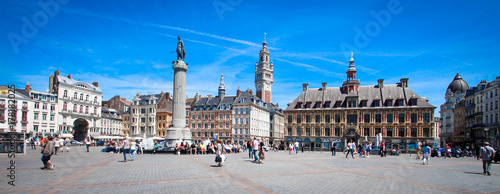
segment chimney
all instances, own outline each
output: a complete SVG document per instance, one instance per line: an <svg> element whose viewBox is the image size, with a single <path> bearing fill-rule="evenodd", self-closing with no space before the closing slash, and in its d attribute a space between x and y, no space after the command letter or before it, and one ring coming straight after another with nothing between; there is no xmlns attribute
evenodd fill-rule
<svg viewBox="0 0 500 194"><path fill-rule="evenodd" d="M323 82L322 85L322 91L326 91L327 83L328 82Z"/></svg>
<svg viewBox="0 0 500 194"><path fill-rule="evenodd" d="M166 92L166 95L167 99L170 98L170 93L168 92Z"/></svg>
<svg viewBox="0 0 500 194"><path fill-rule="evenodd" d="M141 95L138 93L137 92L136 97L139 97Z"/></svg>
<svg viewBox="0 0 500 194"><path fill-rule="evenodd" d="M53 86L54 82L53 84L54 77L52 74L49 79L49 93L53 93L54 89L53 91L54 88L54 84Z"/></svg>
<svg viewBox="0 0 500 194"><path fill-rule="evenodd" d="M252 89L249 89L249 92L252 96L253 94L253 93Z"/></svg>
<svg viewBox="0 0 500 194"><path fill-rule="evenodd" d="M308 83L304 83L302 84L303 86L303 91L306 91L308 88Z"/></svg>
<svg viewBox="0 0 500 194"><path fill-rule="evenodd" d="M239 87L238 88L237 92L237 96L238 98L241 94L241 91Z"/></svg>
<svg viewBox="0 0 500 194"><path fill-rule="evenodd" d="M54 74L54 78L55 77L59 76L59 70L56 70Z"/></svg>
<svg viewBox="0 0 500 194"><path fill-rule="evenodd" d="M30 84L29 86L29 82L28 80L25 87L25 91L29 92L31 89Z"/></svg>
<svg viewBox="0 0 500 194"><path fill-rule="evenodd" d="M92 82L92 83L95 87L99 87L99 83L97 82Z"/></svg>
<svg viewBox="0 0 500 194"><path fill-rule="evenodd" d="M406 87L407 89L408 85L408 82L409 78L402 78L400 79L401 85L402 87Z"/></svg>
<svg viewBox="0 0 500 194"><path fill-rule="evenodd" d="M72 75L70 73L67 77L70 79L72 79Z"/></svg>
<svg viewBox="0 0 500 194"><path fill-rule="evenodd" d="M383 83L384 79L378 79L378 86L379 88L383 88Z"/></svg>

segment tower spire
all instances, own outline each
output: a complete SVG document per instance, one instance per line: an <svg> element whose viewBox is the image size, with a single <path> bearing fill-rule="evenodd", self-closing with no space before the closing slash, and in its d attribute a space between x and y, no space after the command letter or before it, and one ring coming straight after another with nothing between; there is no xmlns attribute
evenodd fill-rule
<svg viewBox="0 0 500 194"><path fill-rule="evenodd" d="M218 95L219 97L223 97L225 95L225 91L224 80L223 74L221 74L220 83L218 90Z"/></svg>

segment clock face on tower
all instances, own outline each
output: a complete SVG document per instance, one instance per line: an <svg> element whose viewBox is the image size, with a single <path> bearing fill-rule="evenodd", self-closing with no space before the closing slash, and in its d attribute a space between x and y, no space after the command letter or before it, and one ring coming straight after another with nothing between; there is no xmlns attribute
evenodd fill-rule
<svg viewBox="0 0 500 194"><path fill-rule="evenodd" d="M261 90L262 89L262 85L259 84L257 87L257 90Z"/></svg>

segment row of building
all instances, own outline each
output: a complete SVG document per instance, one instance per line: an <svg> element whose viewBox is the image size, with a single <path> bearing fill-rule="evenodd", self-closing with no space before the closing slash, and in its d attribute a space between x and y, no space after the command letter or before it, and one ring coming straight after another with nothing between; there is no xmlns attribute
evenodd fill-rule
<svg viewBox="0 0 500 194"><path fill-rule="evenodd" d="M462 133L465 142L468 133L453 126L452 115L465 115L464 129L482 124L488 126L499 120L497 115L494 120L490 108L486 109L479 115L477 110L482 110L474 96L480 93L484 97L484 106L497 107L494 100L485 97L489 87L493 82L476 87L469 92L468 88L460 93L461 97L455 97L458 93L453 89L446 94L447 102L445 109L457 112L441 118L434 116L434 108L428 101L411 90L408 78L402 78L399 83L387 84L381 78L375 85L361 86L356 76L357 72L352 55L346 73L346 80L339 86L327 88L327 83L322 83L322 87L310 88L308 83L303 84L303 89L294 101L290 102L285 110L280 109L278 104L271 103L274 68L267 45L264 39L255 68L255 95L252 89L243 90L238 89L234 95L226 94L223 75L216 95L201 96L197 94L192 98L186 99L186 126L190 128L193 142L197 142L217 138L240 143L255 137L269 144L284 144L296 141L302 143L309 149L328 148L334 140L342 145L351 139L357 142L370 141L376 143L385 142L388 147L409 150L419 140L440 144L440 136L448 138L449 131L458 132L453 138L459 138ZM116 96L107 101L102 100L102 93L97 82L90 84L74 80L71 75L63 76L57 70L49 79L49 93L32 91L28 83L24 89L16 89L17 113L15 125L18 132L72 134L78 141L89 135L95 137L102 136L165 137L167 128L172 125L172 115L173 99L169 92L154 94L136 94L129 103L126 98ZM6 120L6 105L7 95L1 94L0 99L0 131L9 131ZM491 95L497 96L496 90L491 90ZM448 94L455 98L448 102ZM2 91L9 89L5 86L1 86ZM470 105L474 104L473 113ZM456 103L463 100L465 104ZM443 133L440 130L443 123Z"/></svg>
<svg viewBox="0 0 500 194"><path fill-rule="evenodd" d="M463 147L475 145L480 145L485 142L490 142L490 144L496 146L500 145L500 137L499 116L500 110L498 106L500 99L499 91L500 89L500 77L496 77L496 79L489 82L483 80L474 87L470 88L468 84L462 78L458 72L455 77L448 87L445 96L445 103L441 105L440 110L442 126L441 140L443 144L445 143Z"/></svg>

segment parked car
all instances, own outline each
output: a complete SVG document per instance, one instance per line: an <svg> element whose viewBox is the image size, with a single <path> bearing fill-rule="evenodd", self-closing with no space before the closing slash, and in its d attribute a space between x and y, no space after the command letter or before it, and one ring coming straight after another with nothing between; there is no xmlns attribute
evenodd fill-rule
<svg viewBox="0 0 500 194"><path fill-rule="evenodd" d="M84 143L75 140L71 140L70 143L71 146L82 146L83 144Z"/></svg>

